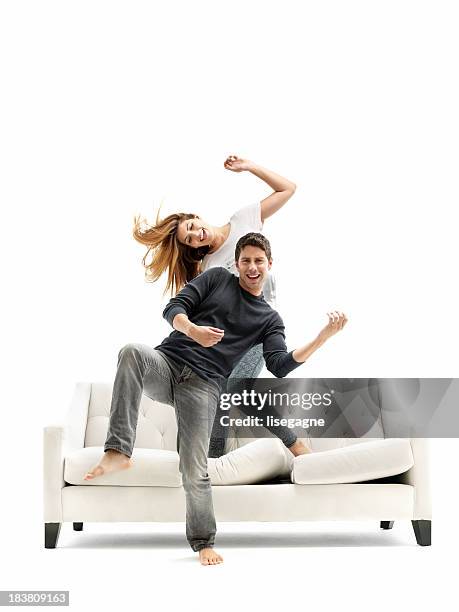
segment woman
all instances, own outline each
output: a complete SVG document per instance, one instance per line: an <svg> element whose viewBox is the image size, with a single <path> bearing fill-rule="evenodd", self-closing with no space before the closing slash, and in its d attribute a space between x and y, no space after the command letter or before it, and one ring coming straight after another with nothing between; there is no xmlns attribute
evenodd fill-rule
<svg viewBox="0 0 459 612"><path fill-rule="evenodd" d="M155 226L149 226L141 217L136 217L134 223L133 236L139 242L149 247L142 261L146 271L146 280L157 281L163 273L167 273L167 282L165 292L170 291L174 295L189 281L206 269L216 266L221 266L238 275L234 258L235 246L239 238L249 232L261 232L265 220L282 208L295 192L296 184L248 160L232 155L224 161L224 168L236 172L248 171L266 182L274 191L267 198L236 211L224 226L215 226L202 219L196 214L178 213L169 215L161 221L158 214ZM264 365L263 348L261 344L249 350L236 365L229 377L227 391L231 392L239 378L256 378L260 373ZM270 427L271 431L280 438L295 456L310 452L308 448L301 442L289 427ZM217 412L210 442L209 457L218 457L224 454L227 431L226 427L221 426L219 416ZM275 309L275 281L271 272L263 288L263 297ZM151 254L151 262L147 264L146 259Z"/></svg>

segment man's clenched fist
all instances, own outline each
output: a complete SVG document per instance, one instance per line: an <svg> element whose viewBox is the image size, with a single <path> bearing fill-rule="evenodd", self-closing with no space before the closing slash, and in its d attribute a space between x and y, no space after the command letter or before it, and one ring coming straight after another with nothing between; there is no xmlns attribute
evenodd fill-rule
<svg viewBox="0 0 459 612"><path fill-rule="evenodd" d="M187 335L199 344L204 347L210 347L216 344L222 340L224 335L224 330L217 328L209 326L200 326L192 325Z"/></svg>

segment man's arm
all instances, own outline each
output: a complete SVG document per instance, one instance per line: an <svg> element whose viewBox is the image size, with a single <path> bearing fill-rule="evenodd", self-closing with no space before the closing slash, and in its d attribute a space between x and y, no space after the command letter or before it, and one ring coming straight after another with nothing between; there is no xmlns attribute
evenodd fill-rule
<svg viewBox="0 0 459 612"><path fill-rule="evenodd" d="M163 316L175 330L184 334L192 339L203 347L208 347L212 346L221 340L224 335L224 330L209 326L199 326L190 321L189 317L199 309L199 306L204 299L209 296L218 285L224 276L225 271L220 268L213 268L201 274L190 282L173 298L169 302L163 312Z"/></svg>
<svg viewBox="0 0 459 612"><path fill-rule="evenodd" d="M283 377L306 361L313 353L325 343L327 339L342 329L348 320L344 313L327 313L329 317L329 322L321 331L313 341L295 350L288 352L285 342L285 329L280 316L273 324L263 340L263 353L265 360L267 369L277 377Z"/></svg>
<svg viewBox="0 0 459 612"><path fill-rule="evenodd" d="M319 348L325 343L325 340L320 338L320 333L316 338L309 343L301 347L296 349L292 352L292 356L295 361L299 363L303 363Z"/></svg>
<svg viewBox="0 0 459 612"><path fill-rule="evenodd" d="M172 327L173 325L174 317L180 313L186 314L189 318L198 308L201 303L218 285L223 277L224 269L216 267L202 273L192 280L188 282L176 296L170 299L163 312L163 316Z"/></svg>

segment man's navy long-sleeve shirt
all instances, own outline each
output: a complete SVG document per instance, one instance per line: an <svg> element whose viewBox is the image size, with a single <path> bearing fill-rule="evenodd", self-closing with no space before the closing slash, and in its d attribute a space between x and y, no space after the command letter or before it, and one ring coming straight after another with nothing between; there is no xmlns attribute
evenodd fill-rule
<svg viewBox="0 0 459 612"><path fill-rule="evenodd" d="M267 304L262 295L256 297L241 287L237 277L221 267L214 267L202 273L191 281L173 298L169 302L163 312L163 317L172 325L175 316L180 313L186 314L191 322L199 326L210 326L225 330L223 340L210 347L203 347L195 341L184 334L175 330L156 348L174 360L185 364L204 379L213 381L220 385L229 375L238 361L251 347L263 343L263 354L267 369L277 377L283 377L301 364L293 359L292 352L287 351L285 340L285 327L279 314Z"/></svg>

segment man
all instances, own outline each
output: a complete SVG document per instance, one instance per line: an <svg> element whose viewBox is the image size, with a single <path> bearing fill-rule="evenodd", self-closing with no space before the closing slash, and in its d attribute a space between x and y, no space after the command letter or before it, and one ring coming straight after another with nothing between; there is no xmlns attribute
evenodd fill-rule
<svg viewBox="0 0 459 612"><path fill-rule="evenodd" d="M267 369L277 377L283 377L299 366L330 337L343 328L348 320L343 313L329 314L329 322L312 342L293 351L287 352L283 323L280 315L265 302L262 292L263 283L272 264L270 243L261 233L248 233L236 245L235 256L239 277L220 267L211 268L188 283L166 306L163 315L175 330L156 348L141 344L129 344L122 348L118 357L118 368L114 383L108 431L102 460L85 475L87 481L108 472L130 468L142 392L152 399L175 406L178 429L179 468L182 476L186 499L186 533L189 544L205 566L220 563L224 560L213 548L216 531L210 480L207 471L207 456L210 436L222 385L238 360L250 347L262 342ZM298 440L295 455L309 450Z"/></svg>

